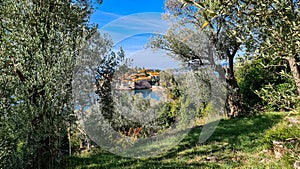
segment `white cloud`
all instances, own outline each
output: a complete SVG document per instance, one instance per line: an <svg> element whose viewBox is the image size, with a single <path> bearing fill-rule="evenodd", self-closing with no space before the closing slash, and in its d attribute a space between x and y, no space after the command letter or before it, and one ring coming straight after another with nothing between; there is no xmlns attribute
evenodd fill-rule
<svg viewBox="0 0 300 169"><path fill-rule="evenodd" d="M165 69L170 68L176 68L180 67L180 62L174 60L174 59L167 55L167 52L163 50L157 50L147 49L143 49L145 50L140 50L135 52L127 53L127 57L133 59L133 67L138 66L138 67L153 68Z"/></svg>
<svg viewBox="0 0 300 169"><path fill-rule="evenodd" d="M100 28L100 32L109 34L115 45L116 51L121 45L125 51L127 57L134 59L133 66L152 68L157 68L162 69L179 67L179 63L166 54L166 51L160 50L154 51L151 49L144 49L146 43L148 42L150 35L159 34L165 34L169 27L169 23L162 19L162 13L146 12L148 13L140 13L119 17L121 16L116 16L118 18ZM110 15L114 16L114 15L109 13L106 15Z"/></svg>
<svg viewBox="0 0 300 169"><path fill-rule="evenodd" d="M111 37L114 43L117 43L125 39L135 35L149 33L154 33L165 34L167 30L169 27L169 25L167 21L162 20L161 13L158 13L148 12L146 13L139 13L131 15L121 17L107 24L100 28L100 32L108 33Z"/></svg>
<svg viewBox="0 0 300 169"><path fill-rule="evenodd" d="M113 17L118 18L123 16L124 15L119 15L114 13L108 12L97 10L95 13L95 15L100 15L101 17L105 16L108 17L106 16L110 17Z"/></svg>

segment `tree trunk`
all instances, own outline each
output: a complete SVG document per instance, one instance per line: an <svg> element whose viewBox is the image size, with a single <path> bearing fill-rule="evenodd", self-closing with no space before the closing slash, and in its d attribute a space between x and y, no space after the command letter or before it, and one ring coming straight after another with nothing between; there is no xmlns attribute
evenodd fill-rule
<svg viewBox="0 0 300 169"><path fill-rule="evenodd" d="M235 78L233 77L228 77L226 81L228 86L227 87L228 91L226 103L226 108L227 116L230 117L235 117L243 115L243 113L242 96L239 87Z"/></svg>
<svg viewBox="0 0 300 169"><path fill-rule="evenodd" d="M234 65L233 61L235 53L231 54L228 53L229 65L229 69L227 73L228 75L226 81L228 86L227 87L228 91L226 103L226 108L227 116L230 117L235 117L243 115L244 110L243 109L242 101L242 97L239 86L238 85L234 75L234 71L233 69Z"/></svg>
<svg viewBox="0 0 300 169"><path fill-rule="evenodd" d="M295 57L290 57L286 60L288 60L291 71L296 85L298 93L299 96L300 94L300 83L299 70L298 70Z"/></svg>
<svg viewBox="0 0 300 169"><path fill-rule="evenodd" d="M69 126L67 130L68 134L68 140L69 144L68 149L70 158L72 155L72 146L71 133L70 128Z"/></svg>

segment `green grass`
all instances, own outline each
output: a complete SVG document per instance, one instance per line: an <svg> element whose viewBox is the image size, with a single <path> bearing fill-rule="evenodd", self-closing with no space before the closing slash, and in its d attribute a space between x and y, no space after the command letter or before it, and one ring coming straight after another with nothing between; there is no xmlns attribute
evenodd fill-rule
<svg viewBox="0 0 300 169"><path fill-rule="evenodd" d="M244 118L240 118L221 120L214 133L209 139L208 141L203 144L198 144L198 138L202 128L198 127L193 128L187 136L176 146L172 149L160 155L154 157L138 159L134 158L126 158L112 154L103 150L97 149L85 154L71 157L67 159L67 168L83 169L86 168L117 168L143 168L148 169L171 168L256 168L292 168L292 164L287 162L289 157L284 156L283 159L279 160L275 159L271 151L265 150L264 137L265 133L282 120L287 113L265 113L265 114Z"/></svg>

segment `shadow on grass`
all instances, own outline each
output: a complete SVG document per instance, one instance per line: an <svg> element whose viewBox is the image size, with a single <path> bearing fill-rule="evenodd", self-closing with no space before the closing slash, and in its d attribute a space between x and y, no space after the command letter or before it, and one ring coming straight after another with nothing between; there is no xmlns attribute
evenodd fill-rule
<svg viewBox="0 0 300 169"><path fill-rule="evenodd" d="M202 146L209 145L213 142L219 142L228 143L228 146L235 150L241 149L250 151L254 148L260 146L262 143L262 139L263 135L266 130L271 128L274 124L278 123L283 117L283 114L273 113L271 114L257 115L257 116L245 118L236 118L224 120L221 120L214 132L212 136L203 144L198 144L199 137L203 126L193 128L185 139L183 139L179 145L170 151L166 154L164 154L164 158L170 156L174 156L178 152L198 146Z"/></svg>
<svg viewBox="0 0 300 169"><path fill-rule="evenodd" d="M253 117L222 120L220 122L212 136L203 144L199 144L198 142L202 127L195 127L190 132L177 146L165 153L155 157L144 159L125 158L100 150L85 157L76 156L69 158L67 168L219 168L223 167L216 163L209 163L203 159L211 154L223 154L223 159L227 152L241 151L246 152L250 152L255 151L258 147L262 147L263 141L262 137L267 129L269 129L283 118L283 114L273 113L267 113L269 114L258 115ZM205 157L195 162L188 162L192 159L196 157ZM230 163L228 167L235 167L236 164Z"/></svg>

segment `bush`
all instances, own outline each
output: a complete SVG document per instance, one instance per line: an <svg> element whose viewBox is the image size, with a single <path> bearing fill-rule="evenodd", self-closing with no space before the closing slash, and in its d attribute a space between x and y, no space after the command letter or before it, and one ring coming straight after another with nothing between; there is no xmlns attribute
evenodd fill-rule
<svg viewBox="0 0 300 169"><path fill-rule="evenodd" d="M208 105L207 103L203 103L203 104L200 108L197 115L198 118L206 118L211 110L212 110L212 105L209 101Z"/></svg>
<svg viewBox="0 0 300 169"><path fill-rule="evenodd" d="M295 96L296 86L291 82L285 82L287 83L278 84L270 85L272 84L267 85L263 88L260 90L255 91L262 99L265 103L266 108L269 110L288 110L296 108L297 103L298 101L296 97Z"/></svg>
<svg viewBox="0 0 300 169"><path fill-rule="evenodd" d="M286 61L279 60L261 59L255 59L250 62L243 63L242 66L238 67L236 71L236 77L246 106L251 108L262 107L266 108L270 111L287 110L296 108L297 103L300 100L296 98L297 94L296 87L289 73L289 70L286 65ZM277 65L275 66L264 66L266 65Z"/></svg>

